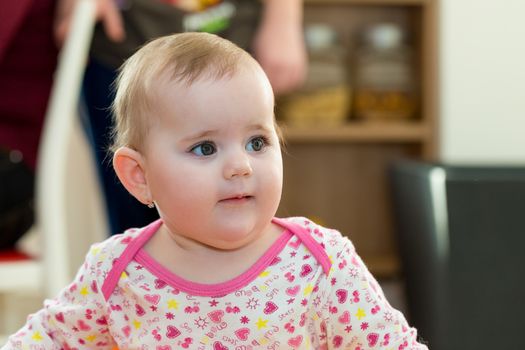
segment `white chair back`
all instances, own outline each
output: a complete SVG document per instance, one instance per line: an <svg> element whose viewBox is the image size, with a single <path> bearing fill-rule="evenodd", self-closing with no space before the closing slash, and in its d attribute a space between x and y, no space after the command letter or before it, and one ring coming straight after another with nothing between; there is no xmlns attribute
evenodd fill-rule
<svg viewBox="0 0 525 350"><path fill-rule="evenodd" d="M80 125L79 110L79 96L95 22L95 0L81 0L77 3L69 33L61 52L42 135L37 172L36 200L37 224L41 231L43 242L43 269L45 277L43 283L46 296L52 296L69 283L84 257L90 244L107 237L108 231L92 154L88 145L87 138Z"/></svg>

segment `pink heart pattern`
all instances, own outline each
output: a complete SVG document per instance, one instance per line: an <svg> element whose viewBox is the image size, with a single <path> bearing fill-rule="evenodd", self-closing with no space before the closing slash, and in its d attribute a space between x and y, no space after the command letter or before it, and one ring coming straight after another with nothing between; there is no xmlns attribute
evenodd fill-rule
<svg viewBox="0 0 525 350"><path fill-rule="evenodd" d="M89 331L93 328L83 320L82 319L77 321L78 328L82 331Z"/></svg>
<svg viewBox="0 0 525 350"><path fill-rule="evenodd" d="M274 303L270 301L271 302L266 302L265 307L263 312L266 314L271 314L275 312L278 308L278 306Z"/></svg>
<svg viewBox="0 0 525 350"><path fill-rule="evenodd" d="M230 349L221 343L222 342L217 341L215 343L214 341L213 348L215 350L227 350Z"/></svg>
<svg viewBox="0 0 525 350"><path fill-rule="evenodd" d="M222 319L224 315L224 311L220 310L218 310L208 313L208 316L212 322L217 323L223 322L222 321Z"/></svg>
<svg viewBox="0 0 525 350"><path fill-rule="evenodd" d="M129 337L131 333L131 328L130 326L126 326L122 328L122 332L125 336L126 338L130 338Z"/></svg>
<svg viewBox="0 0 525 350"><path fill-rule="evenodd" d="M246 341L247 340L250 333L250 329L245 327L244 328L238 329L234 332L237 338L242 341Z"/></svg>
<svg viewBox="0 0 525 350"><path fill-rule="evenodd" d="M105 317L101 317L97 319L96 320L96 324L104 326L107 325L107 319Z"/></svg>
<svg viewBox="0 0 525 350"><path fill-rule="evenodd" d="M300 275L302 277L304 277L308 275L313 271L312 267L308 264L304 264L303 266L302 264Z"/></svg>
<svg viewBox="0 0 525 350"><path fill-rule="evenodd" d="M221 284L214 296L203 296L190 293L186 285L164 273L154 274L155 269L147 263L133 260L125 267L126 278L120 279L112 292L107 294L104 287L104 279L113 263L119 262L120 256L113 251L114 245L101 245L95 261L88 260L80 275L61 295L58 303L51 302L53 313L43 321L37 313L34 321L58 326L71 336L71 344L64 345L65 350L81 346L106 347L111 343L108 333L123 349L133 341L140 341L144 349L164 350L210 348L217 350L272 348L303 349L307 347L315 349L355 349L391 347L396 349L419 348L413 331L399 313L395 312L384 299L379 286L370 276L349 242L336 231L323 229L308 221L304 225L301 219L295 223L304 227L304 234L309 234L318 251L307 245L297 236L293 237L271 256L267 256L261 271L249 271L245 282L237 283L234 289L228 291L228 283ZM28 328L15 337L21 344L38 345L31 338L36 326L31 318ZM130 243L142 230L125 233L123 238ZM326 251L325 262L330 261L333 265L326 269L319 255ZM67 308L73 302L79 308ZM205 293L210 294L206 285Z"/></svg>
<svg viewBox="0 0 525 350"><path fill-rule="evenodd" d="M332 341L334 348L340 348L343 342L343 337L339 335L335 335Z"/></svg>
<svg viewBox="0 0 525 350"><path fill-rule="evenodd" d="M348 295L348 291L344 289L338 289L336 292L337 301L341 304L345 303L347 299Z"/></svg>
<svg viewBox="0 0 525 350"><path fill-rule="evenodd" d="M369 333L367 336L368 345L371 347L374 347L377 343L379 338L379 334L377 333Z"/></svg>
<svg viewBox="0 0 525 350"><path fill-rule="evenodd" d="M157 347L156 345L156 350L172 350L171 346L169 345L164 345L162 346L158 345Z"/></svg>
<svg viewBox="0 0 525 350"><path fill-rule="evenodd" d="M160 296L159 294L149 295L151 294L146 294L144 297L145 300L155 305L158 305L159 302L161 297Z"/></svg>
<svg viewBox="0 0 525 350"><path fill-rule="evenodd" d="M289 339L287 343L293 348L295 349L299 348L303 340L303 336L301 335L299 335L295 337Z"/></svg>
<svg viewBox="0 0 525 350"><path fill-rule="evenodd" d="M168 284L164 281L160 279L155 279L154 283L155 285L155 289L162 289L166 287L167 285Z"/></svg>
<svg viewBox="0 0 525 350"><path fill-rule="evenodd" d="M145 312L144 308L140 305L139 304L135 304L136 315L140 317L140 316L144 316L146 312Z"/></svg>
<svg viewBox="0 0 525 350"><path fill-rule="evenodd" d="M295 287L288 287L285 292L286 292L287 295L292 296L296 296L300 289L300 286L298 285L293 286Z"/></svg>
<svg viewBox="0 0 525 350"><path fill-rule="evenodd" d="M350 323L350 313L349 311L345 311L338 319L339 323L343 324L347 324Z"/></svg>
<svg viewBox="0 0 525 350"><path fill-rule="evenodd" d="M65 322L64 318L64 314L61 312L60 312L55 315L55 319L60 322L63 323Z"/></svg>
<svg viewBox="0 0 525 350"><path fill-rule="evenodd" d="M167 327L166 336L171 339L175 338L181 335L181 334L180 330L177 327L170 325L168 326Z"/></svg>

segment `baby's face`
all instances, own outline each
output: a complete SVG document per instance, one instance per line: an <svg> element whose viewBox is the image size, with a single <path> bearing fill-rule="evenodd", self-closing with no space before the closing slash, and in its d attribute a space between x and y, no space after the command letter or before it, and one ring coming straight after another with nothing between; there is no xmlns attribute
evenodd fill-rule
<svg viewBox="0 0 525 350"><path fill-rule="evenodd" d="M190 87L168 81L159 88L156 111L152 112L154 120L146 138L144 151L146 179L153 198L165 224L172 233L179 234L209 246L222 249L234 249L247 243L268 226L277 209L280 200L282 187L282 160L279 142L274 123L274 101L272 89L267 79L261 71L246 68L229 79L196 81Z"/></svg>

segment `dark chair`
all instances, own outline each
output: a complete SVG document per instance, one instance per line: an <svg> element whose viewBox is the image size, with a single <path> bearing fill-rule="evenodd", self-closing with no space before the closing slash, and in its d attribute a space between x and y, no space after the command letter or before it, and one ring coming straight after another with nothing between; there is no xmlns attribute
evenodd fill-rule
<svg viewBox="0 0 525 350"><path fill-rule="evenodd" d="M429 348L436 350L475 349L525 349L525 167L493 167L451 166L410 162L396 163L391 169L392 188L400 249L406 283L410 321L418 328L423 339L429 342Z"/></svg>

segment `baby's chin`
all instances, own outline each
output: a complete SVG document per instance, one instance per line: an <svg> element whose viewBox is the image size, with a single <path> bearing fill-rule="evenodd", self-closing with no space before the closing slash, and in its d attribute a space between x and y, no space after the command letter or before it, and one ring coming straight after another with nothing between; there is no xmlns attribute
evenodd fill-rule
<svg viewBox="0 0 525 350"><path fill-rule="evenodd" d="M268 241L272 241L280 234L280 228L271 224L267 225L263 225L261 228L252 226L249 229L240 227L234 228L233 227L217 233L214 237L214 242L210 244L217 249L228 251L232 251L241 249L261 239Z"/></svg>
<svg viewBox="0 0 525 350"><path fill-rule="evenodd" d="M229 232L221 236L220 234L216 236L214 241L208 243L208 246L215 249L225 251L234 251L242 248L248 245L256 240L260 237L260 234L256 234L243 232Z"/></svg>

